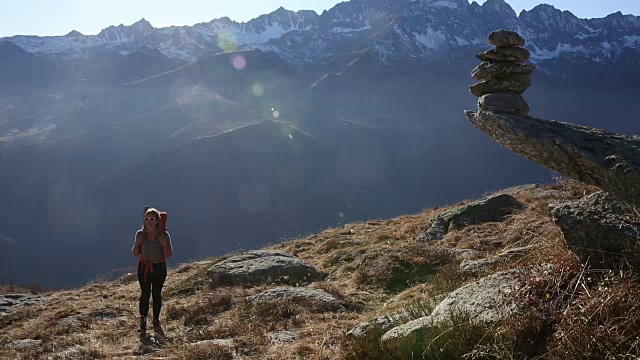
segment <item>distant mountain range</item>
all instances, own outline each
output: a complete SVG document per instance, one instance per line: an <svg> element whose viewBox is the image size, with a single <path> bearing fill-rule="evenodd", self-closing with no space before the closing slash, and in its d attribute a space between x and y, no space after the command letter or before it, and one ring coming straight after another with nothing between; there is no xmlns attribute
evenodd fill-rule
<svg viewBox="0 0 640 360"><path fill-rule="evenodd" d="M2 39L17 44L28 52L53 58L76 58L96 50L126 55L145 47L156 49L168 57L192 62L205 55L225 50L248 49L272 50L291 64L327 63L365 47L372 47L383 61L396 58L427 59L434 53L450 48L486 44L486 34L497 28L516 30L524 36L532 53L532 62L540 63L550 59L568 58L578 61L611 62L628 61L627 57L633 57L637 61L640 48L640 17L615 13L604 18L580 19L568 11L561 11L545 3L517 15L504 0L489 0L481 5L463 0L351 0L337 5L319 15L312 11L289 11L282 8L244 23L235 22L226 17L190 26L154 28L145 18L129 26L110 26L96 35L83 35L75 30L64 36L45 37L31 36L13 36Z"/></svg>
<svg viewBox="0 0 640 360"><path fill-rule="evenodd" d="M488 49L487 34L499 28L518 30L526 39L535 68L532 87L524 94L534 116L575 122L621 133L640 133L637 118L640 74L639 17L617 13L601 19L581 19L543 4L517 15L503 0L487 0L482 6L462 0L350 0L321 13L279 10L242 24L225 18L191 26L156 29L143 19L131 26L110 27L91 37L75 32L59 37L13 36L0 41L0 280L59 286L73 284L136 263L129 250L143 205L151 204L169 212L176 253L174 262L260 246L341 223L418 211L424 207L448 204L518 183L551 181L552 173L498 146L468 123L461 111L475 108L477 99L468 93L472 70L479 62L473 54Z"/></svg>

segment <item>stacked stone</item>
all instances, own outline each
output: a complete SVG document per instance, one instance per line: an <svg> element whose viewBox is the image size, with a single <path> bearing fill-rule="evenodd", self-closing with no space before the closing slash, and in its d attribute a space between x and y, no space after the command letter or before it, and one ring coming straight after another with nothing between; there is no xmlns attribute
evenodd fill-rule
<svg viewBox="0 0 640 360"><path fill-rule="evenodd" d="M529 111L529 106L521 95L531 84L531 75L535 67L533 64L522 64L529 59L530 53L524 48L525 40L515 32L500 30L491 33L488 38L489 43L497 47L476 55L483 62L473 70L472 77L483 81L470 87L471 93L479 97L478 106L480 110L511 113L521 116L526 116Z"/></svg>

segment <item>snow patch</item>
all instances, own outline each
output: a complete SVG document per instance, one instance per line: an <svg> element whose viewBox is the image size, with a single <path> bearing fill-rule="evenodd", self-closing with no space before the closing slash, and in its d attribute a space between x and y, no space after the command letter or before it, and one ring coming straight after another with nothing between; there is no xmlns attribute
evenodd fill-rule
<svg viewBox="0 0 640 360"><path fill-rule="evenodd" d="M558 58L563 54L570 53L586 53L586 51L582 45L578 46L573 46L569 44L564 44L560 43L554 50L539 49L534 43L530 45L535 49L531 53L530 57L532 61L540 61Z"/></svg>
<svg viewBox="0 0 640 360"><path fill-rule="evenodd" d="M640 45L640 36L638 35L635 35L631 36L623 36L623 40L624 42L623 46L626 47L638 48Z"/></svg>
<svg viewBox="0 0 640 360"><path fill-rule="evenodd" d="M425 47L429 49L437 49L446 44L447 40L445 34L441 31L435 31L429 27L426 34L419 34L414 32L413 34L415 38L416 43Z"/></svg>
<svg viewBox="0 0 640 360"><path fill-rule="evenodd" d="M469 42L462 38L458 36L455 36L455 39L458 45L460 46L469 45Z"/></svg>
<svg viewBox="0 0 640 360"><path fill-rule="evenodd" d="M444 0L440 0L429 4L428 6L432 7L441 8L447 8L456 9L458 8L458 4L452 1Z"/></svg>
<svg viewBox="0 0 640 360"><path fill-rule="evenodd" d="M351 28L335 27L330 30L330 32L337 33L350 33L362 31L371 29L371 26L369 25L365 25L364 27L356 29Z"/></svg>
<svg viewBox="0 0 640 360"><path fill-rule="evenodd" d="M600 46L603 48L608 50L611 49L612 45L609 42L605 41L601 43L600 42Z"/></svg>

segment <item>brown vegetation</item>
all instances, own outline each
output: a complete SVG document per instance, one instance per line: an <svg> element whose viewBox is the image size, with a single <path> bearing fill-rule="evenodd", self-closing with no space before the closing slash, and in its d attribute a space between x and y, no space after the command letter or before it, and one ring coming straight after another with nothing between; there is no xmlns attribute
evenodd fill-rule
<svg viewBox="0 0 640 360"><path fill-rule="evenodd" d="M580 197L597 189L572 182L564 182L542 188L553 192L531 190L515 191L512 195L527 206L502 222L480 224L452 231L440 242L424 243L414 241L433 215L446 209L429 209L414 215L351 224L273 246L275 250L291 252L329 274L324 281L307 285L325 290L348 303L347 309L336 312L322 311L311 306L284 299L254 303L245 299L276 285L220 287L211 287L206 278L207 261L185 264L170 271L164 290L163 326L167 336L162 342L150 336L140 337L137 332L137 313L138 283L132 278L110 283L95 283L73 291L48 292L46 303L16 310L0 317L0 358L15 359L110 359L152 354L155 358L188 359L457 359L466 356L471 359L578 359L631 358L640 354L640 287L630 273L586 270L565 247L560 232L549 216L548 203ZM490 257L505 249L536 244L532 251L522 258L495 263L490 271L516 268L523 269L526 286L513 295L526 309L510 319L489 325L474 324L463 314L452 314L449 322L430 329L422 336L411 341L382 346L379 340L381 332L354 341L345 335L351 328L378 315L404 310L410 319L426 315L433 306L433 300L478 277L459 271L462 254L469 250L472 258ZM15 350L7 346L18 339L41 339L43 346L30 350ZM296 341L280 343L271 339L270 332L290 329L298 335ZM234 339L232 344L191 344L209 339ZM541 276L528 276L526 269L542 268ZM77 317L69 326L60 326L61 320Z"/></svg>

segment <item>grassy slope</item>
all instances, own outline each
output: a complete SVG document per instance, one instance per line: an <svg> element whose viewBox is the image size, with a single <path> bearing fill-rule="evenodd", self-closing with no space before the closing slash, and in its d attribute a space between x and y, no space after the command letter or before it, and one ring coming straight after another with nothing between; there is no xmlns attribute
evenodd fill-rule
<svg viewBox="0 0 640 360"><path fill-rule="evenodd" d="M536 249L522 259L497 264L493 270L524 267L544 262L555 264L556 270L541 278L529 279L526 291L519 294L521 300L531 304L530 311L503 324L500 341L485 335L499 333L492 329L464 327L468 332L455 331L456 346L483 354L480 358L500 358L509 353L515 358L530 358L552 349L546 356L550 358L571 358L566 350L578 345L596 331L589 322L580 322L584 310L593 305L590 301L621 287L625 289L636 286L620 275L601 291L589 281L563 243L560 231L552 222L547 204L580 197L596 189L572 182L567 182L544 187L556 191L542 195L536 190L517 191L512 194L527 206L502 222L477 225L449 233L443 241L426 244L414 241L431 216L446 209L427 209L420 213L391 219L349 224L306 237L275 245L269 248L290 252L308 261L329 274L326 280L308 286L322 288L349 301L350 308L342 313L321 312L287 301L276 301L261 305L250 304L244 298L274 286L210 288L204 275L208 266L221 258L185 264L170 270L164 290L163 318L167 341L155 344L152 337L140 337L136 331L139 287L134 278L120 282L91 284L80 289L47 293L49 300L46 304L21 309L0 318L0 359L58 358L124 358L142 355L146 358L199 359L231 359L231 350L221 346L190 347L190 343L205 339L235 338L233 349L237 358L264 359L339 359L412 358L408 355L381 348L376 340L354 341L347 339L345 333L356 325L377 315L404 309L419 314L429 299L451 291L475 277L459 272L460 259L444 248L472 249L480 251L481 257L488 257L507 248L537 244ZM454 358L460 355L449 352L446 342L438 346L438 351L432 352L433 344L446 338L440 337L426 341L432 347L421 345L413 357L424 358ZM267 334L272 330L294 330L300 338L289 344L272 344ZM16 351L4 346L15 339L43 339L41 349ZM57 326L57 321L69 315L88 314L69 328ZM596 326L616 320L595 307L590 318L602 319ZM610 348L624 347L629 338L623 334L606 345ZM608 307L624 313L634 310L639 301L631 305ZM520 338L532 339L526 346Z"/></svg>

